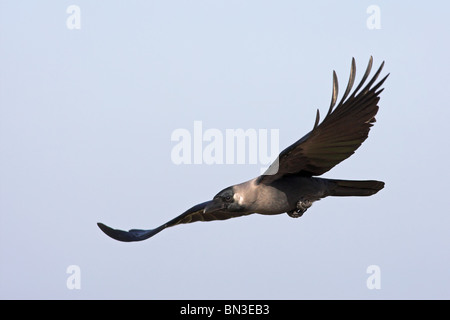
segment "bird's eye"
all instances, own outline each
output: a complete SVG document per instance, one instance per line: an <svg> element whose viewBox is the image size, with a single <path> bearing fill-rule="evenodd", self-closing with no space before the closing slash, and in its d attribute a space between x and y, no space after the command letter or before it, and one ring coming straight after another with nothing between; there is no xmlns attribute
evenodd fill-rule
<svg viewBox="0 0 450 320"><path fill-rule="evenodd" d="M225 196L224 200L225 198L225 201L230 201L231 200L231 196Z"/></svg>

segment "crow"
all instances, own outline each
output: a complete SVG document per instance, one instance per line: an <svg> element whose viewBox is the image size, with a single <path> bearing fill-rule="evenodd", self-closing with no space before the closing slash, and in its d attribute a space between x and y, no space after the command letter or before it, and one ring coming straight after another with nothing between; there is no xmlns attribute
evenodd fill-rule
<svg viewBox="0 0 450 320"><path fill-rule="evenodd" d="M111 228L101 223L96 223L104 233L114 239L126 242L145 240L165 229L176 225L200 221L224 220L256 213L267 215L286 213L291 217L298 218L316 201L329 196L369 196L375 194L384 187L384 182L373 180L360 181L317 178L352 155L367 138L370 129L373 125L378 109L379 95L384 89L380 88L389 74L375 84L384 66L384 61L369 82L364 86L372 68L373 59L371 56L366 71L356 89L351 93L355 81L356 65L353 57L348 84L340 102L336 105L338 94L338 82L335 70L333 74L332 96L329 110L321 123L318 109L313 129L309 133L281 152L277 158L263 174L251 180L225 188L215 195L213 199L194 206L175 218L156 228L147 230L133 229L126 231Z"/></svg>

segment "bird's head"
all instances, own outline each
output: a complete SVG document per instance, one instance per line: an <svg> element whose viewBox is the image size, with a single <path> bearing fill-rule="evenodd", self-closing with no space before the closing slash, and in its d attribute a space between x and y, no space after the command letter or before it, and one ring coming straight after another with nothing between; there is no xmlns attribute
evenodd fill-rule
<svg viewBox="0 0 450 320"><path fill-rule="evenodd" d="M244 199L239 193L235 192L234 187L229 187L219 192L213 199L205 208L203 213L209 213L217 211L240 212L244 211L245 207L243 203Z"/></svg>

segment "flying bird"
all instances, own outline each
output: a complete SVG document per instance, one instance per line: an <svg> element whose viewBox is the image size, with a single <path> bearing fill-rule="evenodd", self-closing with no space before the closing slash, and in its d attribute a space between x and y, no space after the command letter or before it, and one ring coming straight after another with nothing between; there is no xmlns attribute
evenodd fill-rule
<svg viewBox="0 0 450 320"><path fill-rule="evenodd" d="M151 237L168 227L199 221L224 220L256 213L267 215L286 213L291 217L298 218L316 201L329 196L369 196L375 194L384 187L384 182L373 180L360 181L329 179L316 177L322 175L338 164L352 155L366 139L375 119L378 109L379 95L384 89L380 88L389 74L376 83L384 65L384 61L369 82L365 85L372 68L373 60L371 56L366 71L356 89L351 93L355 80L356 67L354 57L352 60L349 80L345 91L338 104L338 79L333 70L332 96L330 106L324 119L321 123L318 109L313 128L310 132L281 152L277 158L263 174L251 180L225 188L214 196L212 200L197 204L180 215L156 228L147 230L133 229L126 231L111 228L98 222L99 229L112 238L123 242L141 241Z"/></svg>

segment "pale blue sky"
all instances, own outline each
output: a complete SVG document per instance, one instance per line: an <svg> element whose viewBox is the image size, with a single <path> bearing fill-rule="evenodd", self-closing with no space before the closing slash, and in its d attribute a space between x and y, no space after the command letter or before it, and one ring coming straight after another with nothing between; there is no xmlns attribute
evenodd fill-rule
<svg viewBox="0 0 450 320"><path fill-rule="evenodd" d="M448 3L435 1L402 3L385 1L319 1L308 3L297 1L81 1L0 1L0 298L55 299L406 299L450 298L450 221L447 192L449 148L448 133L450 79ZM375 68L385 60L384 74L391 73L381 97L379 115L367 141L352 157L327 173L325 177L347 179L374 179L386 181L385 190L370 198L328 198L314 205L300 220L281 215L271 217L256 215L221 222L197 223L173 227L142 243L119 243L105 236L95 225L99 221L118 228L152 228L164 223L193 205L211 199L220 189L259 175L259 165L175 165L171 160L171 132L182 127L193 131L194 121L202 121L204 129L279 129L282 150L309 131L314 123L316 107L325 115L331 96L332 70L336 70L343 90L348 78L351 58L355 56L359 80L372 54ZM74 4L81 8L81 30L70 30L66 27L67 7ZM377 264L381 271L381 290L368 290L366 268ZM68 290L66 268L76 264L81 270L81 289ZM374 4L380 7L381 29L369 30L366 25L368 7Z"/></svg>

